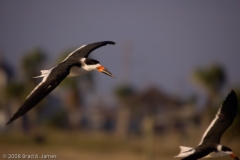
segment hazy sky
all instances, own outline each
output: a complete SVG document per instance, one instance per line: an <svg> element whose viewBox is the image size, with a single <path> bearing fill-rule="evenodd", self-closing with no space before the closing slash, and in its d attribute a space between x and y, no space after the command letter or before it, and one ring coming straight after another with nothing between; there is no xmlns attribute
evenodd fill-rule
<svg viewBox="0 0 240 160"><path fill-rule="evenodd" d="M154 84L172 93L181 92L185 94L191 93L195 89L189 80L189 76L196 67L202 67L207 66L214 62L222 64L226 69L230 84L240 84L240 0L197 0L199 1L185 0L127 1L113 1L109 0L97 1L68 1L64 0L60 1L36 1L25 0L19 1L14 1L0 0L0 49L5 59L15 66L19 66L19 61L24 53L26 51L36 47L40 47L48 53L49 60L45 69L52 68L55 64L56 59L64 50L75 47L76 48L84 44L89 43L106 40L116 41L116 46L106 46L95 51L91 55L91 57L98 60L112 72L118 79L113 79L103 74L97 74L97 93L105 93L101 95L111 95L110 89L121 83L124 79L128 79L130 83L140 88L144 88L152 84ZM123 63L127 57L130 61ZM124 51L130 53L124 55ZM126 73L123 70L129 69Z"/></svg>

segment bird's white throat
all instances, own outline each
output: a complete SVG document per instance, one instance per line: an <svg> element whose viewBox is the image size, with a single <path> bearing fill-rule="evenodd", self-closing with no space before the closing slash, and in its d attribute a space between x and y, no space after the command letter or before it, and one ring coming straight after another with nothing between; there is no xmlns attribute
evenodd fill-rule
<svg viewBox="0 0 240 160"><path fill-rule="evenodd" d="M221 157L228 156L228 154L222 151L217 151L219 152L212 152L207 155L208 156L202 157L205 158L216 158Z"/></svg>
<svg viewBox="0 0 240 160"><path fill-rule="evenodd" d="M66 77L73 77L83 75L89 72L89 71L86 70L82 68L74 66L74 67L71 68L70 71L69 75Z"/></svg>
<svg viewBox="0 0 240 160"><path fill-rule="evenodd" d="M102 66L98 63L99 64L93 64L89 65L85 63L86 58L81 58L80 61L82 66L80 67L87 71L90 71L98 69L96 68L100 66Z"/></svg>

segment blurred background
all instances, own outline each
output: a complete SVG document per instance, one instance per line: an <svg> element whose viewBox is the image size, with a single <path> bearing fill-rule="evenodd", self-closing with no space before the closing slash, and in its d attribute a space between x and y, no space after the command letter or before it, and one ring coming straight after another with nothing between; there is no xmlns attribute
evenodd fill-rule
<svg viewBox="0 0 240 160"><path fill-rule="evenodd" d="M0 156L7 154L42 154L57 155L57 159L85 159L92 160L99 159L151 160L160 159L169 160L179 153L179 145L195 147L223 101L231 89L235 90L240 98L240 78L239 74L240 64L240 1L234 0L191 1L187 0L177 1L168 0L154 1L94 1L90 0L86 1L12 1L2 0L0 4L0 146ZM44 100L22 117L5 127L5 124L21 105L29 93L42 80L31 78L40 75L40 70L49 69L55 66L66 57L69 53L82 45L105 40L116 41L116 46L107 45L94 51L90 57L98 60L115 75L117 79L95 72L79 77L66 79L48 96ZM233 125L227 130L222 138L222 144L231 147L240 157L240 112ZM231 159L227 157L221 159Z"/></svg>

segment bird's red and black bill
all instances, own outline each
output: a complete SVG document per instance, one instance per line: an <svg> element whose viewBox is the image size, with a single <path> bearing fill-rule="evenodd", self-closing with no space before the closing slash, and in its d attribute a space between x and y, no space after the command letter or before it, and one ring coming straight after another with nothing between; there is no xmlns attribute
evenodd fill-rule
<svg viewBox="0 0 240 160"><path fill-rule="evenodd" d="M234 154L230 154L231 157L235 160L239 160L239 158Z"/></svg>
<svg viewBox="0 0 240 160"><path fill-rule="evenodd" d="M103 66L99 66L98 68L97 66L97 70L100 72L112 77L115 78L115 76L107 69Z"/></svg>

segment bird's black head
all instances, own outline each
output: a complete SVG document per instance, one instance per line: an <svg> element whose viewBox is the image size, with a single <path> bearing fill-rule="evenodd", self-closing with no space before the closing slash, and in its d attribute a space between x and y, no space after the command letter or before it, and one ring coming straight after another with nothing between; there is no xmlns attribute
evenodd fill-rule
<svg viewBox="0 0 240 160"><path fill-rule="evenodd" d="M94 59L86 58L82 58L81 60L80 58L81 66L82 68L88 71L97 70L97 71L105 74L114 78L116 77L114 76L113 75L113 74L103 66L100 63L100 62Z"/></svg>
<svg viewBox="0 0 240 160"><path fill-rule="evenodd" d="M93 65L100 64L100 62L94 59L86 58L84 62L85 62L85 64L89 65Z"/></svg>
<svg viewBox="0 0 240 160"><path fill-rule="evenodd" d="M239 160L239 158L233 153L232 149L229 148L225 146L222 146L221 151L224 152L229 155L235 160Z"/></svg>
<svg viewBox="0 0 240 160"><path fill-rule="evenodd" d="M229 148L225 146L222 146L221 150L224 152L232 152L232 149Z"/></svg>

